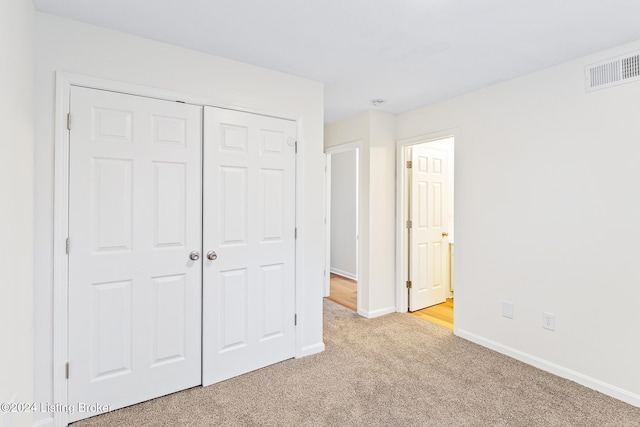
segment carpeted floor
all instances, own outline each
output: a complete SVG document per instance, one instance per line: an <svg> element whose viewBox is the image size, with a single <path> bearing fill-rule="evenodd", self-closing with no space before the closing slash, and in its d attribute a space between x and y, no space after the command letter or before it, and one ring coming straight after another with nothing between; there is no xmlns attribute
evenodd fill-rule
<svg viewBox="0 0 640 427"><path fill-rule="evenodd" d="M323 353L296 360L289 360L212 386L195 388L75 423L74 427L103 426L497 426L640 426L640 409L616 400L567 380L562 379L454 336L449 330L429 323L409 314L394 314L368 320L330 301L325 301L324 341L327 349Z"/></svg>

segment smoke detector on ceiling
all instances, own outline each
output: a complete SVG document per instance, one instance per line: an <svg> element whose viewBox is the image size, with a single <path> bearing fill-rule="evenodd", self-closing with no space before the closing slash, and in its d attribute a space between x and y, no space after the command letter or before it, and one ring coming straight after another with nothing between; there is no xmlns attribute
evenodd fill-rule
<svg viewBox="0 0 640 427"><path fill-rule="evenodd" d="M376 107L377 107L385 103L385 100L381 99L374 99L370 101L373 106Z"/></svg>
<svg viewBox="0 0 640 427"><path fill-rule="evenodd" d="M640 80L640 51L613 58L585 67L586 92L588 92Z"/></svg>

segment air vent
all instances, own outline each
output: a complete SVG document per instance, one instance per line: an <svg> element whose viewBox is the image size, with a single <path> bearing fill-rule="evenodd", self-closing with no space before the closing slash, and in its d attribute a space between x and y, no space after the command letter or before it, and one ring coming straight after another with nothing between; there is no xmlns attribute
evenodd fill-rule
<svg viewBox="0 0 640 427"><path fill-rule="evenodd" d="M640 52L614 58L585 67L586 91L592 91L631 82L640 80Z"/></svg>

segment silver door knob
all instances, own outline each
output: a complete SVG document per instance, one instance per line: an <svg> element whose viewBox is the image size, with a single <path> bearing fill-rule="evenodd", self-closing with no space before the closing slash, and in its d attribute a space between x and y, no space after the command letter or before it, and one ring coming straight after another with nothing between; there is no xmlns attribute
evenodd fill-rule
<svg viewBox="0 0 640 427"><path fill-rule="evenodd" d="M217 259L217 255L215 251L209 251L206 256L207 256L207 259L212 261Z"/></svg>
<svg viewBox="0 0 640 427"><path fill-rule="evenodd" d="M199 260L200 256L200 253L197 251L192 251L189 255L189 259L195 261Z"/></svg>

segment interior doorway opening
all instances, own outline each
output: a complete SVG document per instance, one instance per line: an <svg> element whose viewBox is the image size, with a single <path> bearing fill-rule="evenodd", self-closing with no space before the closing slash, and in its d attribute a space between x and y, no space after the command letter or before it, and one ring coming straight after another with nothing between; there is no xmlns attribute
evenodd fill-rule
<svg viewBox="0 0 640 427"><path fill-rule="evenodd" d="M358 227L359 203L359 156L360 150L357 142L331 148L326 151L326 204L327 208L325 217L326 227L326 248L325 297L350 309L357 312L359 296L360 295L358 278L359 266L359 231Z"/></svg>
<svg viewBox="0 0 640 427"><path fill-rule="evenodd" d="M399 197L399 224L400 233L399 268L402 286L399 290L399 311L409 311L431 322L453 329L454 287L453 273L454 237L454 136L444 136L439 138L424 138L399 144L399 156L401 160L401 167Z"/></svg>

